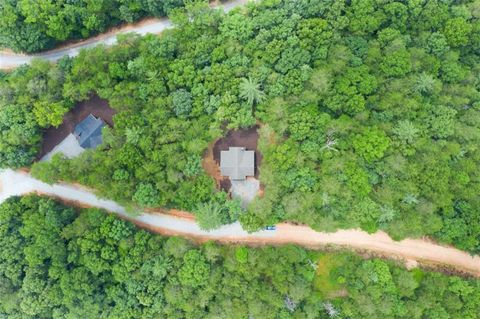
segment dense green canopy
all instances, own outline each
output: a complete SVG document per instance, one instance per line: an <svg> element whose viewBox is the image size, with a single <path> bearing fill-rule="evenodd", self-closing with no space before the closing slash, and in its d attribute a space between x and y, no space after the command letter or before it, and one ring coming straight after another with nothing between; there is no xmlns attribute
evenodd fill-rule
<svg viewBox="0 0 480 319"><path fill-rule="evenodd" d="M98 1L82 0L68 1L60 0L56 1L46 0L2 0L0 6L0 47L10 48L15 51L34 52L50 48L59 42L72 39L86 38L97 33L105 31L108 27L127 22L131 23L145 16L164 16L174 8L183 5L183 0L104 0Z"/></svg>
<svg viewBox="0 0 480 319"><path fill-rule="evenodd" d="M92 92L107 99L117 111L114 128L106 130L102 147L69 161L56 158L51 163L33 165L34 175L50 182L59 179L76 181L97 189L101 195L126 204L173 207L200 213L203 227L208 229L239 218L250 231L285 219L308 224L319 230L359 227L368 231L385 230L395 238L428 235L472 252L480 253L480 86L480 21L478 1L340 1L310 0L288 1L270 0L233 10L226 15L198 4L171 11L171 18L177 27L159 36L123 36L116 47L98 47L55 65L40 62L16 70L0 82L0 127L8 127L0 137L0 166L20 166L29 163L39 144L39 128L58 124L58 117L76 101L87 99ZM215 196L214 181L202 169L200 159L208 144L231 128L248 127L261 123L260 150L264 156L259 177L265 188L264 196L254 201L245 214L221 193Z"/></svg>
<svg viewBox="0 0 480 319"><path fill-rule="evenodd" d="M128 223L96 209L82 209L79 213L48 198L30 196L21 198L12 198L0 205L0 318L18 319L31 318L90 318L135 319L167 318L171 319L230 318L301 319L336 318L403 318L407 319L434 318L448 318L469 319L480 318L480 281L419 270L408 271L392 263L377 259L365 260L349 253L321 253L305 250L295 246L252 248L237 246L221 246L211 243L198 246L180 238L163 238L138 229Z"/></svg>

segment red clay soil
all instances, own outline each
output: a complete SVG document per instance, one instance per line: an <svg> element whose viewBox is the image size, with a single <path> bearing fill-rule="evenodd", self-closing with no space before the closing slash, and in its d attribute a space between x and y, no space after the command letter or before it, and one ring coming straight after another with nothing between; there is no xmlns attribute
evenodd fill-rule
<svg viewBox="0 0 480 319"><path fill-rule="evenodd" d="M196 219L194 214L188 212L175 209L159 208L143 208L143 212L144 211L151 214L169 215L177 217L181 219L189 220L191 221L195 221Z"/></svg>
<svg viewBox="0 0 480 319"><path fill-rule="evenodd" d="M107 100L101 99L97 95L93 95L87 100L76 104L74 108L65 114L62 124L57 128L53 127L49 128L44 131L40 154L37 155L37 160L42 158L45 154L49 153L52 149L68 136L73 131L75 126L91 113L91 114L104 120L108 125L113 126L113 120L112 118L116 111L109 107Z"/></svg>
<svg viewBox="0 0 480 319"><path fill-rule="evenodd" d="M213 153L213 149L214 143L211 143L208 148L203 157L202 166L208 175L212 176L215 179L217 188L222 189L228 192L231 186L229 178L221 176L220 167L218 163L214 160Z"/></svg>
<svg viewBox="0 0 480 319"><path fill-rule="evenodd" d="M229 193L232 185L230 179L227 177L225 177L220 180L220 189L224 190L225 192Z"/></svg>

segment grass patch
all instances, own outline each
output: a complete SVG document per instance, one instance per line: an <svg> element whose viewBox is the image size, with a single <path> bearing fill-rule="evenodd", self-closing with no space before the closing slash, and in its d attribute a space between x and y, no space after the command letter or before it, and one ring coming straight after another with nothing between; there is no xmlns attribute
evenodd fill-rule
<svg viewBox="0 0 480 319"><path fill-rule="evenodd" d="M344 263L348 257L343 255L336 255L328 253L319 254L316 260L317 269L313 284L315 288L323 297L328 298L332 298L337 297L344 296L347 292L343 283L342 282L342 277L335 276L335 270L339 267L344 264Z"/></svg>
<svg viewBox="0 0 480 319"><path fill-rule="evenodd" d="M413 277L418 284L420 284L424 277L425 273L422 269L418 268L415 268L411 270Z"/></svg>

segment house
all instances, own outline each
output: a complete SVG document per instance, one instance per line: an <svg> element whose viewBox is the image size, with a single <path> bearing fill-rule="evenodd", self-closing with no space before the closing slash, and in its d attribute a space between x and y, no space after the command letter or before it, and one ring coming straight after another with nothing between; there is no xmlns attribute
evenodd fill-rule
<svg viewBox="0 0 480 319"><path fill-rule="evenodd" d="M229 147L229 151L221 151L220 158L220 163L221 175L230 177L231 180L245 180L247 176L254 176L255 170L255 160L254 151L248 151L243 147Z"/></svg>
<svg viewBox="0 0 480 319"><path fill-rule="evenodd" d="M88 116L75 126L73 134L76 138L80 146L85 149L88 148L95 148L102 143L102 129L106 124L102 119L98 118L91 114L88 115Z"/></svg>

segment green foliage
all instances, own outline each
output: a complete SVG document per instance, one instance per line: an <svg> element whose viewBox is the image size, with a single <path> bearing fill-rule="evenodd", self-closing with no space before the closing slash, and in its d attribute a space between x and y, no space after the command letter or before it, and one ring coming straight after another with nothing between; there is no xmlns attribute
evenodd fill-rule
<svg viewBox="0 0 480 319"><path fill-rule="evenodd" d="M178 276L179 280L183 285L188 286L195 288L206 284L207 280L208 280L210 268L201 252L197 250L190 250L183 256L183 266L179 269Z"/></svg>
<svg viewBox="0 0 480 319"><path fill-rule="evenodd" d="M408 120L400 120L393 129L394 138L393 140L394 148L399 146L403 154L408 155L413 155L415 152L415 146L420 136L420 129L414 124Z"/></svg>
<svg viewBox="0 0 480 319"><path fill-rule="evenodd" d="M355 152L369 162L380 159L384 156L384 152L389 148L390 142L384 131L380 130L381 129L374 127L370 127L360 134L356 134L353 138L352 143Z"/></svg>
<svg viewBox="0 0 480 319"><path fill-rule="evenodd" d="M159 195L158 191L155 187L155 186L149 183L142 183L137 186L136 191L132 198L133 200L143 206L158 206L159 202Z"/></svg>
<svg viewBox="0 0 480 319"><path fill-rule="evenodd" d="M190 177L198 175L202 172L202 167L201 165L202 159L201 157L197 155L193 155L188 158L187 159L185 167L183 171L185 175L185 176Z"/></svg>
<svg viewBox="0 0 480 319"><path fill-rule="evenodd" d="M17 2L7 1L0 6L0 14L2 18L0 25L0 46L10 48L16 51L34 52L53 47L58 42L71 39L86 38L97 33L105 31L109 27L124 22L133 22L147 15L159 17L167 14L173 9L183 6L183 0L166 0L158 1L148 0L144 1L136 0L109 0L93 3L83 0L71 3L44 1L21 0Z"/></svg>
<svg viewBox="0 0 480 319"><path fill-rule="evenodd" d="M0 129L1 133L0 154L0 167L11 167L16 168L28 165L35 156L37 149L38 142L40 139L39 132L39 128L32 114L28 112L27 108L17 105L7 105L0 108Z"/></svg>
<svg viewBox="0 0 480 319"><path fill-rule="evenodd" d="M224 211L223 207L217 202L209 202L203 203L198 205L195 211L195 214L200 227L203 229L208 230L217 228L224 224L226 224L228 220L228 215Z"/></svg>
<svg viewBox="0 0 480 319"><path fill-rule="evenodd" d="M449 50L449 48L447 40L443 34L441 33L435 32L430 35L427 42L427 48L429 52L437 56L441 56L442 55Z"/></svg>
<svg viewBox="0 0 480 319"><path fill-rule="evenodd" d="M250 78L247 79L243 77L239 86L240 96L242 99L246 100L249 105L254 105L254 103L260 103L264 98L264 94L260 89L260 84L258 83L254 80Z"/></svg>
<svg viewBox="0 0 480 319"><path fill-rule="evenodd" d="M413 144L418 136L419 134L419 129L417 129L413 123L407 120L401 120L403 121L399 121L394 129L395 134L402 143L407 144Z"/></svg>
<svg viewBox="0 0 480 319"><path fill-rule="evenodd" d="M433 93L434 90L437 82L435 81L434 77L428 74L424 73L423 73L418 76L414 85L414 90L422 94L428 95L432 93Z"/></svg>
<svg viewBox="0 0 480 319"><path fill-rule="evenodd" d="M346 15L350 21L349 25L349 29L352 33L357 34L363 35L372 33L376 31L379 27L381 23L384 18L384 13L379 10L377 10L375 1L371 0L364 1L360 0L352 1L351 6Z"/></svg>
<svg viewBox="0 0 480 319"><path fill-rule="evenodd" d="M365 66L353 68L348 68L344 74L339 76L334 84L333 89L334 94L326 102L327 106L334 111L342 111L348 114L354 114L363 111L366 106L366 96L374 92L377 87L377 81L375 77L369 73L369 69Z"/></svg>
<svg viewBox="0 0 480 319"><path fill-rule="evenodd" d="M474 251L480 251L479 239L480 235L480 216L472 211L473 207L472 205L465 201L459 201L454 204L454 211L443 215L444 226L438 233L439 238L448 243L455 243L460 249L471 250L473 246Z"/></svg>
<svg viewBox="0 0 480 319"><path fill-rule="evenodd" d="M467 44L469 39L469 35L472 30L472 25L460 17L449 19L446 23L445 28L443 32L450 46L455 47L462 46Z"/></svg>
<svg viewBox="0 0 480 319"><path fill-rule="evenodd" d="M175 114L179 117L185 118L186 116L187 118L190 113L192 108L192 95L187 91L183 89L182 89L175 91L172 95L172 101Z"/></svg>
<svg viewBox="0 0 480 319"><path fill-rule="evenodd" d="M188 3L185 9L171 10L175 28L158 36L121 36L117 46L100 46L82 52L75 58L62 60L56 65L37 61L0 77L0 167L29 165L39 149L41 128L57 125L66 109L96 93L117 110L113 127L106 129L102 147L69 160L58 157L51 162L34 164L32 172L46 181L64 180L81 183L96 190L100 196L128 205L166 206L195 212L204 228L210 229L239 218L249 231L284 220L308 224L318 230L360 227L368 231L385 230L395 238L430 236L478 253L479 241L476 225L475 213L479 210L479 86L480 26L477 4L451 1L303 1L298 2L278 1L258 3L224 14L219 10L210 10L205 3ZM63 15L66 4L41 2L42 6L28 6L29 1L20 1L18 6L3 5L0 28L22 29L47 24L41 33L61 38L92 33L111 22L104 8L119 20L133 20L150 13L158 14L170 10L181 1L106 1L87 8L80 17L75 10L82 2L68 5L71 14ZM263 157L259 170L264 195L256 198L243 214L236 203L220 196L213 179L204 172L200 161L208 145L232 128L249 127L257 123L261 128L259 147ZM30 20L16 19L20 10ZM90 27L80 27L89 16Z"/></svg>
<svg viewBox="0 0 480 319"><path fill-rule="evenodd" d="M403 76L409 72L412 67L410 59L410 55L408 51L404 49L405 50L400 50L393 52L391 52L387 55L384 58L380 65L380 69L383 71L386 76L390 76L395 77Z"/></svg>
<svg viewBox="0 0 480 319"><path fill-rule="evenodd" d="M33 112L36 118L36 120L39 126L44 127L54 126L57 127L63 122L63 115L69 110L62 103L56 102L58 103L46 104L49 102L43 103L39 102L34 105Z"/></svg>
<svg viewBox="0 0 480 319"><path fill-rule="evenodd" d="M446 138L454 133L454 119L457 112L453 109L446 106L440 105L430 106L430 113L427 119L428 126L431 133L433 137L438 138Z"/></svg>
<svg viewBox="0 0 480 319"><path fill-rule="evenodd" d="M113 318L245 318L251 317L272 318L328 318L332 317L359 318L432 318L441 314L445 317L477 318L480 311L480 284L478 280L449 276L416 268L409 272L395 263L374 259L366 260L350 253L319 253L294 246L250 248L243 246L225 246L210 242L199 246L178 237L164 238L136 228L132 224L97 209L80 209L76 211L47 198L27 196L10 198L0 205L0 316L7 318L98 318L106 315Z"/></svg>
<svg viewBox="0 0 480 319"><path fill-rule="evenodd" d="M248 250L247 248L242 246L243 247L240 247L236 248L235 253L235 257L238 262L242 264L244 264L248 262Z"/></svg>
<svg viewBox="0 0 480 319"><path fill-rule="evenodd" d="M347 178L346 184L353 192L361 196L367 196L371 191L371 187L369 183L368 176L364 170L359 166L352 163L348 163L345 169L345 174Z"/></svg>
<svg viewBox="0 0 480 319"><path fill-rule="evenodd" d="M62 121L64 113L68 111L72 104L70 100L62 97L62 89L66 71L45 61L33 60L30 67L21 67L0 80L0 92L2 92L0 99L0 167L9 167L16 168L29 165L35 157L39 149L41 138L41 127L58 126Z"/></svg>
<svg viewBox="0 0 480 319"><path fill-rule="evenodd" d="M297 112L291 113L288 123L288 131L291 138L297 141L304 141L310 139L315 139L318 135L324 129L324 125L329 122L330 118L327 114L322 114L321 117L315 107L309 107Z"/></svg>
<svg viewBox="0 0 480 319"><path fill-rule="evenodd" d="M212 197L210 201L204 203L200 203L194 210L199 227L206 230L216 229L222 225L230 223L236 220L242 211L239 200L229 200L227 194L223 192L218 192Z"/></svg>

